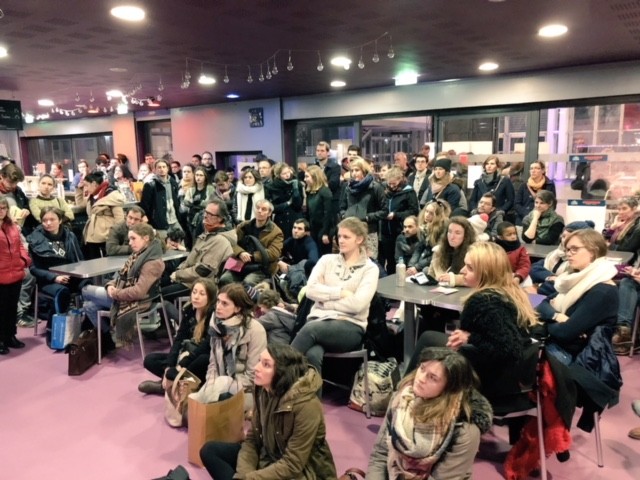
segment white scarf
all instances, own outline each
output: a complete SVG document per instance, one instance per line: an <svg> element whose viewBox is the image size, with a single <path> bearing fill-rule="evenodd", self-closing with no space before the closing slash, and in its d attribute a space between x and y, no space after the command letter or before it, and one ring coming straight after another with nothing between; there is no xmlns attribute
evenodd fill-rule
<svg viewBox="0 0 640 480"><path fill-rule="evenodd" d="M603 283L611 280L617 273L616 267L603 257L599 257L583 270L571 273L563 273L556 278L554 286L559 293L550 303L555 310L566 315L567 310L581 297L591 288L599 283Z"/></svg>
<svg viewBox="0 0 640 480"><path fill-rule="evenodd" d="M236 219L241 222L245 220L244 216L247 206L248 194L253 194L252 201L253 209L252 207L251 219L255 218L255 207L257 201L264 199L264 190L262 184L256 184L252 186L247 186L239 182L236 188L236 202L237 206Z"/></svg>
<svg viewBox="0 0 640 480"><path fill-rule="evenodd" d="M545 269L551 271L555 275L559 275L565 272L570 270L568 263L566 259L566 252L563 246L558 246L558 248L549 253L545 258L543 264ZM557 269L555 271L554 268L559 262L561 262Z"/></svg>

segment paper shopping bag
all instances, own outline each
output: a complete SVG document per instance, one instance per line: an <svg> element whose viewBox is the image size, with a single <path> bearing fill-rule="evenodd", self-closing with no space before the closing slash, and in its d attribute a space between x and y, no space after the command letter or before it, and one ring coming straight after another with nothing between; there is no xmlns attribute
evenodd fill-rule
<svg viewBox="0 0 640 480"><path fill-rule="evenodd" d="M241 442L244 438L244 392L241 390L231 398L213 403L202 403L190 396L188 400L188 461L199 466L203 467L199 454L201 447L207 442L212 440L226 442Z"/></svg>
<svg viewBox="0 0 640 480"><path fill-rule="evenodd" d="M68 345L74 342L79 337L83 316L80 310L74 309L65 314L54 314L52 318L52 327L51 342L50 344L52 349L61 350L65 349Z"/></svg>

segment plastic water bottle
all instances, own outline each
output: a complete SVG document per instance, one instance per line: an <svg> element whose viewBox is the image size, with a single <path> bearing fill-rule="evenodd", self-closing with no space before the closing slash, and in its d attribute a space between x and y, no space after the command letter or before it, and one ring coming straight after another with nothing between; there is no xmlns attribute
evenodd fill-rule
<svg viewBox="0 0 640 480"><path fill-rule="evenodd" d="M405 265L403 257L400 257L396 266L396 274L397 286L400 287L404 287L406 282L406 265Z"/></svg>

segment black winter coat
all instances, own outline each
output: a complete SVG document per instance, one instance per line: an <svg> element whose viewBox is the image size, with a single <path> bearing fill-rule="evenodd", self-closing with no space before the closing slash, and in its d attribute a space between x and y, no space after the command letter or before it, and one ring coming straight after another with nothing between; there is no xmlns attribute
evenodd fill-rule
<svg viewBox="0 0 640 480"><path fill-rule="evenodd" d="M63 245L64 251L55 249L53 244L46 235L42 226L40 225L28 236L27 240L29 247L29 253L32 259L31 272L41 284L49 284L54 282L58 274L50 271L50 267L58 266L78 262L84 260L79 243L76 236L67 227L61 227L62 234L60 239Z"/></svg>
<svg viewBox="0 0 640 480"><path fill-rule="evenodd" d="M393 191L387 190L386 192L388 203L388 209L389 213L394 213L393 220L384 220L381 222L382 226L381 234L383 238L396 239L403 229L403 223L406 218L412 215L418 215L419 209L417 197L413 188L409 185L405 185L400 191Z"/></svg>

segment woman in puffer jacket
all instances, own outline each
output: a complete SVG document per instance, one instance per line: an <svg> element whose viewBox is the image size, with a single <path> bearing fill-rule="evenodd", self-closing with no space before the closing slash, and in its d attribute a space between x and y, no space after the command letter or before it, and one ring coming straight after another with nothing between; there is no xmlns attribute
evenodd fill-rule
<svg viewBox="0 0 640 480"><path fill-rule="evenodd" d="M0 229L2 233L0 237L0 303L3 309L3 313L0 317L0 355L5 355L9 353L9 348L22 348L26 345L17 339L16 334L17 308L22 281L25 275L24 269L30 266L31 261L25 247L20 238L20 231L9 216L9 203L4 195L0 195Z"/></svg>

